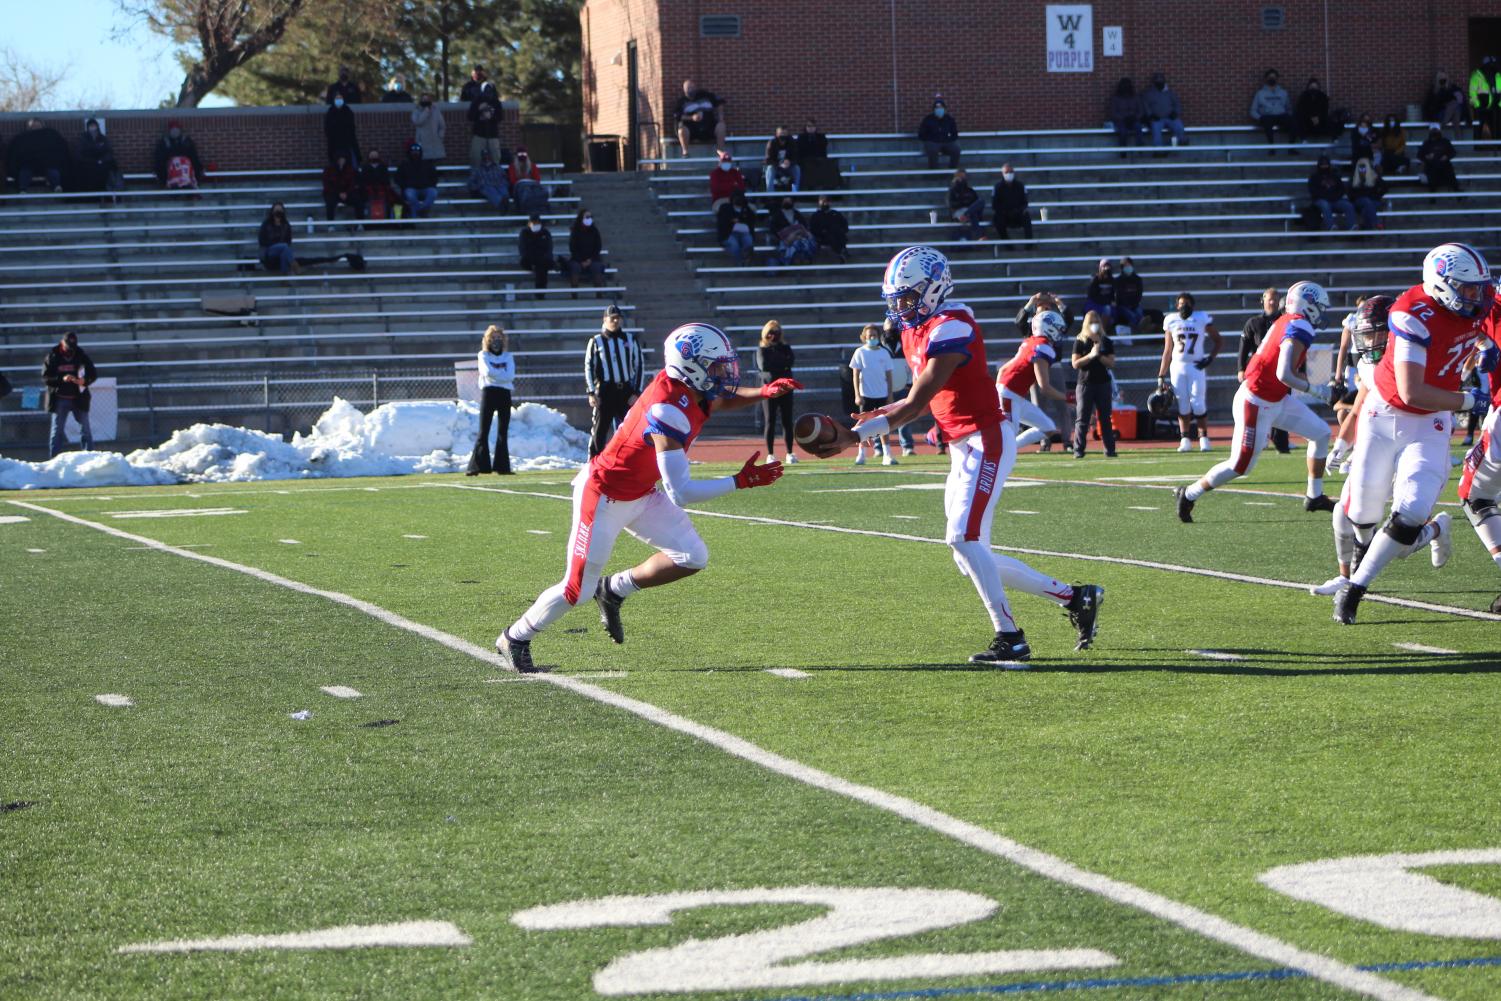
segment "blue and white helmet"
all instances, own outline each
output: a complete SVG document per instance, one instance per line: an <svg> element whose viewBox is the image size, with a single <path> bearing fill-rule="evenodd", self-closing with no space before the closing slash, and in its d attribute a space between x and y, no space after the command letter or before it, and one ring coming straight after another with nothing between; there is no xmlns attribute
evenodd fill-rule
<svg viewBox="0 0 1501 1001"><path fill-rule="evenodd" d="M693 322L676 327L666 338L664 350L664 369L669 376L704 394L710 400L732 395L738 387L740 378L738 355L726 334L718 328L707 323Z"/></svg>
<svg viewBox="0 0 1501 1001"><path fill-rule="evenodd" d="M1286 293L1283 306L1286 313L1302 315L1315 330L1321 329L1324 315L1330 306L1330 300L1324 289L1318 284L1308 281L1299 281L1290 286Z"/></svg>
<svg viewBox="0 0 1501 1001"><path fill-rule="evenodd" d="M1461 316L1471 318L1481 315L1491 308L1494 295L1494 284L1488 264L1479 251L1465 244L1449 243L1436 247L1425 256L1423 268L1423 290L1447 310Z"/></svg>
<svg viewBox="0 0 1501 1001"><path fill-rule="evenodd" d="M903 249L890 260L884 275L881 292L887 306L887 316L904 328L917 327L939 310L954 289L948 259L939 251L931 247L917 246Z"/></svg>
<svg viewBox="0 0 1501 1001"><path fill-rule="evenodd" d="M1039 310L1033 315L1031 327L1032 334L1044 336L1051 342L1056 345L1061 342L1067 330L1067 325L1062 315L1054 310Z"/></svg>

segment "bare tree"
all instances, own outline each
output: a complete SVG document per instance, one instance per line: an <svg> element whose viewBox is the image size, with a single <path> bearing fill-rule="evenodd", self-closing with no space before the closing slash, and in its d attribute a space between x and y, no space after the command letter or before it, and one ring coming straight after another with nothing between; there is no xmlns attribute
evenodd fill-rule
<svg viewBox="0 0 1501 1001"><path fill-rule="evenodd" d="M66 71L48 68L27 62L11 49L0 49L0 112L21 112L47 110L44 106L53 103L58 87L66 75Z"/></svg>
<svg viewBox="0 0 1501 1001"><path fill-rule="evenodd" d="M305 0L117 0L121 11L143 20L152 30L170 38L183 48L181 56L186 72L176 103L177 107L196 107L227 75L276 43L283 35L289 22L302 10Z"/></svg>

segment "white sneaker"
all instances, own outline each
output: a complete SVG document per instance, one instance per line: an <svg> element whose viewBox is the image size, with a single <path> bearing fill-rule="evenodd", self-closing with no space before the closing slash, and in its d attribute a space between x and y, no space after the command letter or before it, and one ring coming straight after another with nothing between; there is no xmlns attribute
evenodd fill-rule
<svg viewBox="0 0 1501 1001"><path fill-rule="evenodd" d="M855 465L863 465L867 462L863 452L858 452L854 462Z"/></svg>
<svg viewBox="0 0 1501 1001"><path fill-rule="evenodd" d="M915 448L903 447L901 450L901 455L905 457L907 456L911 456L915 454Z"/></svg>
<svg viewBox="0 0 1501 1001"><path fill-rule="evenodd" d="M1349 584L1349 579L1340 574L1321 585L1313 586L1308 589L1311 595L1322 596L1332 596Z"/></svg>
<svg viewBox="0 0 1501 1001"><path fill-rule="evenodd" d="M783 463L789 465L796 464L800 461L795 454L789 451L786 455Z"/></svg>
<svg viewBox="0 0 1501 1001"><path fill-rule="evenodd" d="M889 453L883 456L882 461L882 466L893 466L898 464L897 460Z"/></svg>
<svg viewBox="0 0 1501 1001"><path fill-rule="evenodd" d="M1430 543L1432 566L1436 568L1444 566L1449 560L1452 550L1451 517L1447 512L1440 512L1433 520L1437 530L1437 535Z"/></svg>
<svg viewBox="0 0 1501 1001"><path fill-rule="evenodd" d="M1212 450L1212 446L1210 438L1207 436L1201 436L1199 440L1199 452L1208 452Z"/></svg>
<svg viewBox="0 0 1501 1001"><path fill-rule="evenodd" d="M1187 437L1182 437L1180 443L1176 452L1185 453L1192 451L1192 444L1191 439Z"/></svg>

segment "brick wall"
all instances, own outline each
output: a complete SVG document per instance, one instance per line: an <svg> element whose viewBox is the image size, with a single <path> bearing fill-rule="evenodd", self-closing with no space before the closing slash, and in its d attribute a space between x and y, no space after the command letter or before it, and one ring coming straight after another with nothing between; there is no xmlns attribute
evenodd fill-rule
<svg viewBox="0 0 1501 1001"><path fill-rule="evenodd" d="M102 112L101 116L123 172L149 172L152 168L152 150L172 119L180 120L185 133L193 138L206 167L224 170L264 170L321 167L326 163L326 143L323 131L324 106L295 106L271 108L179 109ZM363 149L379 148L388 162L400 160L414 132L410 117L413 105L354 105L357 135ZM39 117L75 147L87 115L80 112L0 115L0 140L8 142L30 117ZM445 163L467 163L470 135L466 105L453 103L442 106L446 126ZM514 149L521 133L517 103L505 101L501 134L504 145Z"/></svg>
<svg viewBox="0 0 1501 1001"><path fill-rule="evenodd" d="M1420 104L1438 68L1463 81L1468 78L1468 17L1501 14L1494 1L1329 0L1327 37L1324 0L1221 0L1199 3L1128 0L1093 4L1094 70L1088 73L1047 73L1045 2L934 0L926 3L837 0L799 5L760 0L590 0L583 7L588 132L624 132L625 74L609 60L633 36L641 49L641 99L670 135L671 111L686 76L730 100L725 113L731 134L765 134L780 122L797 128L811 115L829 132L885 132L915 129L937 92L943 93L962 130L1094 127L1104 123L1109 92L1123 75L1145 84L1155 70L1163 70L1182 101L1186 124L1246 124L1250 100L1266 67L1278 67L1284 85L1295 98L1310 75L1321 78L1335 108L1405 115L1408 104ZM701 39L698 18L705 14L739 14L742 38ZM1103 57L1102 28L1109 24L1123 27L1124 56ZM1286 24L1280 31L1261 28L1262 7L1281 6ZM660 72L646 68L654 55Z"/></svg>

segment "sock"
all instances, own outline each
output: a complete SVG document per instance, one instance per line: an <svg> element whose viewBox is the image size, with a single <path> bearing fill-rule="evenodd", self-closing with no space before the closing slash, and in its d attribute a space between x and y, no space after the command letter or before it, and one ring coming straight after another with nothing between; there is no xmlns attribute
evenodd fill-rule
<svg viewBox="0 0 1501 1001"><path fill-rule="evenodd" d="M1017 632L1018 628L1012 616L999 569L988 546L978 541L964 541L950 544L956 561L962 571L973 582L990 617L996 632Z"/></svg>
<svg viewBox="0 0 1501 1001"><path fill-rule="evenodd" d="M1185 495L1189 501L1196 501L1212 488L1204 483L1202 479L1196 481L1186 489Z"/></svg>
<svg viewBox="0 0 1501 1001"><path fill-rule="evenodd" d="M1322 476L1315 476L1309 475L1307 482L1307 496L1311 498L1319 498L1323 493L1323 480Z"/></svg>
<svg viewBox="0 0 1501 1001"><path fill-rule="evenodd" d="M507 631L512 639L529 641L546 628L573 608L566 598L563 583L558 583L544 591L527 611ZM592 588L585 594L592 596Z"/></svg>
<svg viewBox="0 0 1501 1001"><path fill-rule="evenodd" d="M1376 533L1360 565L1351 579L1353 583L1368 588L1386 565L1401 555L1406 547L1399 543L1383 530Z"/></svg>
<svg viewBox="0 0 1501 1001"><path fill-rule="evenodd" d="M1229 482L1239 475L1236 471L1233 460L1228 459L1213 467L1202 479L1189 486L1187 496L1189 500L1196 501L1205 493Z"/></svg>
<svg viewBox="0 0 1501 1001"><path fill-rule="evenodd" d="M1045 435L1041 429L1035 428L1028 428L1026 431L1016 437L1015 442L1016 447L1020 448L1039 443L1044 439Z"/></svg>
<svg viewBox="0 0 1501 1001"><path fill-rule="evenodd" d="M640 590L629 570L623 570L607 578L607 588L618 598L623 598Z"/></svg>
<svg viewBox="0 0 1501 1001"><path fill-rule="evenodd" d="M1037 571L1026 564L1009 556L1001 554L993 554L1004 588L1015 588L1031 594L1048 598L1062 605L1067 605L1073 596L1073 588Z"/></svg>

